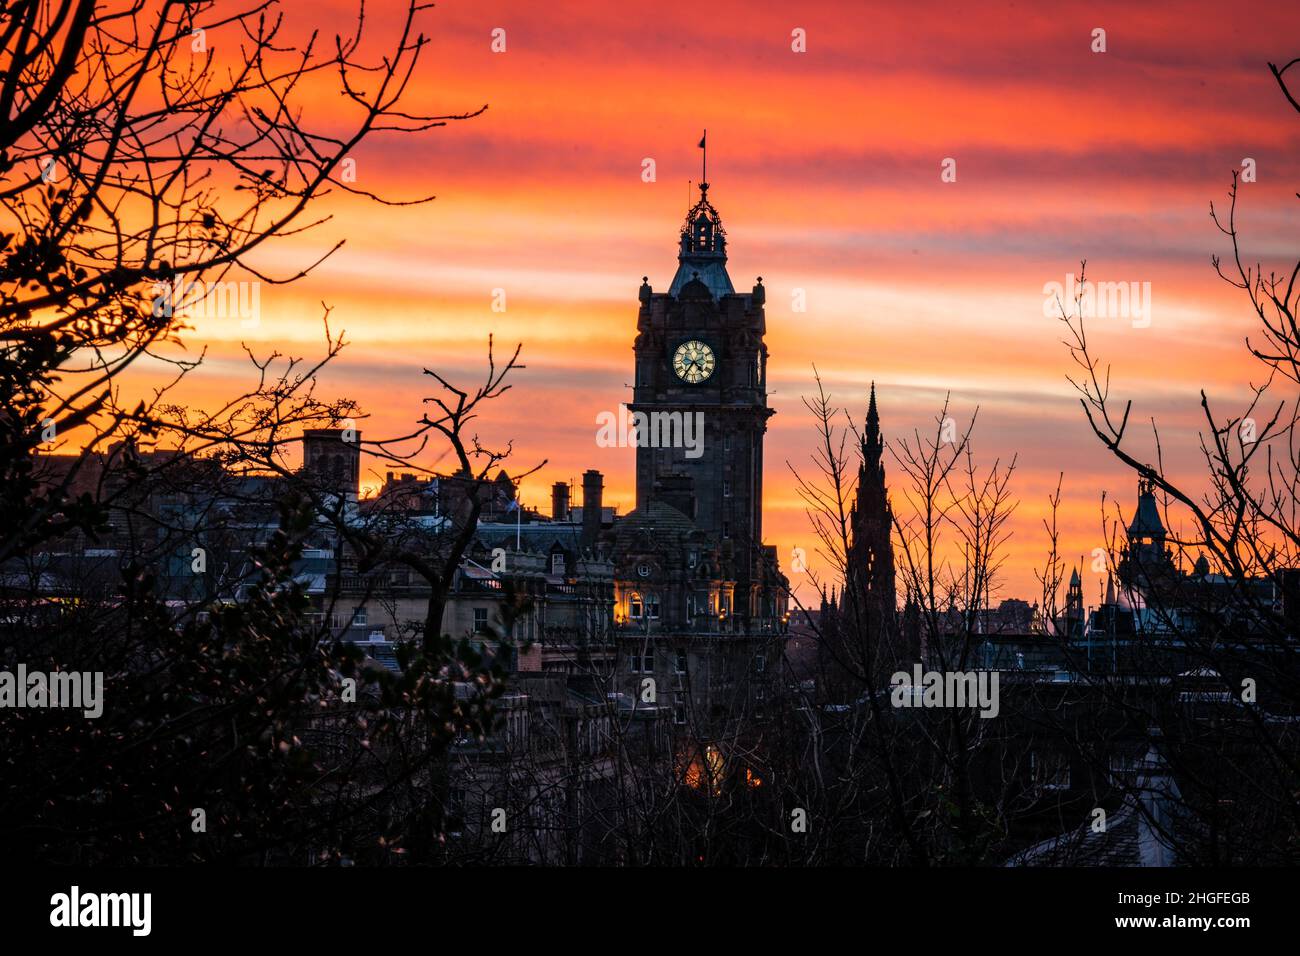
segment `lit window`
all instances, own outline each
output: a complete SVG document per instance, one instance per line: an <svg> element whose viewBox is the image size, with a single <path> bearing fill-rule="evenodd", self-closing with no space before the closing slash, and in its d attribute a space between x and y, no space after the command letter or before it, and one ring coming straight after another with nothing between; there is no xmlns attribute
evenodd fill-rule
<svg viewBox="0 0 1300 956"><path fill-rule="evenodd" d="M641 619L643 616L643 603L640 595L635 593L630 595L629 600L629 617L633 619Z"/></svg>

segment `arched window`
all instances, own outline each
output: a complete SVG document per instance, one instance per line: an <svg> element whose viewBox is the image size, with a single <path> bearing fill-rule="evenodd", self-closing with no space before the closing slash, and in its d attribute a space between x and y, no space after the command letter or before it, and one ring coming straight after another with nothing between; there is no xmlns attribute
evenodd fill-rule
<svg viewBox="0 0 1300 956"><path fill-rule="evenodd" d="M711 235L711 229L712 225L707 215L701 214L696 221L696 251L706 251L709 247Z"/></svg>

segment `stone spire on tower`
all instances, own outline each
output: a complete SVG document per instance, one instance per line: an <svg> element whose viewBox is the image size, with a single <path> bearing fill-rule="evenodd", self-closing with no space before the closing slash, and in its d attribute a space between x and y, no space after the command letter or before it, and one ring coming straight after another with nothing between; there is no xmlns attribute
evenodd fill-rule
<svg viewBox="0 0 1300 956"><path fill-rule="evenodd" d="M895 574L892 544L892 510L887 493L882 457L884 449L873 381L860 447L861 459L855 498L850 515L850 538L846 564L846 592L840 599L845 618L854 615L854 602L865 626L878 637L889 627L895 612Z"/></svg>
<svg viewBox="0 0 1300 956"><path fill-rule="evenodd" d="M870 395L863 437L862 450L864 467L870 464L878 473L879 479L883 488L883 467L881 460L883 449L883 444L881 438L875 390L873 381L870 388Z"/></svg>

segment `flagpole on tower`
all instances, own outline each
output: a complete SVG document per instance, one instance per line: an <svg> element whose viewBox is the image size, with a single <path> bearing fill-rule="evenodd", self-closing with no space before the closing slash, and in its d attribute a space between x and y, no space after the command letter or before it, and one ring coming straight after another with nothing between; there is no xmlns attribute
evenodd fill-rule
<svg viewBox="0 0 1300 956"><path fill-rule="evenodd" d="M702 184L707 184L707 129L705 129L699 145L703 152L702 161Z"/></svg>

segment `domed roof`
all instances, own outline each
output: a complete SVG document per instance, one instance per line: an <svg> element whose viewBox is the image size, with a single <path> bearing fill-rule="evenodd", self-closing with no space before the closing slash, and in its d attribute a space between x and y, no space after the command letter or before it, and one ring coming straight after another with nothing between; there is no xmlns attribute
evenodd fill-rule
<svg viewBox="0 0 1300 956"><path fill-rule="evenodd" d="M688 516L676 508L659 501L652 501L644 508L635 509L619 520L614 530L617 537L639 532L648 532L657 536L678 535L688 535L696 531L695 525Z"/></svg>
<svg viewBox="0 0 1300 956"><path fill-rule="evenodd" d="M700 279L697 271L689 281L682 286L678 295L678 299L689 299L712 300L714 295L708 285Z"/></svg>

